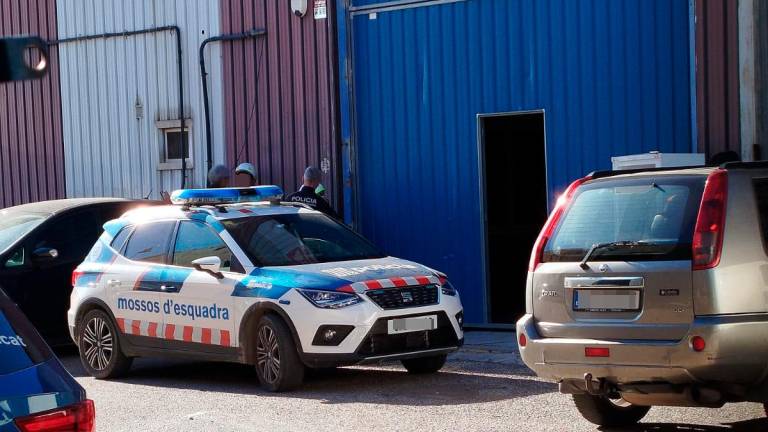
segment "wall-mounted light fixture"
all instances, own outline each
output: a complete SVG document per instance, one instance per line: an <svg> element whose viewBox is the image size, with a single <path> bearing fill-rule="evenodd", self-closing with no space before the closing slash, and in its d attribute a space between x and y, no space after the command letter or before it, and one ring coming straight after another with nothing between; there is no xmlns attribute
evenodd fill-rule
<svg viewBox="0 0 768 432"><path fill-rule="evenodd" d="M307 10L307 0L291 0L290 4L293 13L298 17L302 17L306 14Z"/></svg>

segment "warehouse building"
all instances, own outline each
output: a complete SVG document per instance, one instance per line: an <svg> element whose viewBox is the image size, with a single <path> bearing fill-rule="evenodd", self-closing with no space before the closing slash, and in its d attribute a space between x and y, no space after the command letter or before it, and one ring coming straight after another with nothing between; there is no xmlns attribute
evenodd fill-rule
<svg viewBox="0 0 768 432"><path fill-rule="evenodd" d="M530 249L555 197L574 179L595 170L610 168L611 156L659 151L675 153L741 151L745 158L759 157L762 142L757 135L760 95L744 106L745 98L755 94L754 80L759 79L759 66L754 66L759 37L753 29L765 28L765 2L718 0L451 0L411 1L351 0L338 2L341 85L342 140L352 150L343 175L350 185L345 193L347 214L361 232L389 253L410 258L446 272L462 293L467 322L477 325L511 325L524 309L524 286Z"/></svg>
<svg viewBox="0 0 768 432"><path fill-rule="evenodd" d="M260 181L294 189L306 164L321 167L333 203L344 211L346 221L390 254L409 258L447 272L462 293L468 324L509 326L524 308L523 287L530 247L557 194L574 178L610 166L610 157L651 151L715 153L734 149L746 159L765 158L768 133L768 6L760 0L140 0L9 0L0 2L0 35L38 34L51 42L51 71L44 80L0 86L0 207L60 197L112 196L160 198L160 193L182 187L202 187L211 164L253 162L258 168Z"/></svg>

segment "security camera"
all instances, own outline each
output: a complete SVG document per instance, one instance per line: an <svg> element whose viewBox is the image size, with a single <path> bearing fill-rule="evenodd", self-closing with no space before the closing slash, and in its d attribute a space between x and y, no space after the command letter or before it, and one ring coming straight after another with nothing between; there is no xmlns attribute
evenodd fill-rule
<svg viewBox="0 0 768 432"><path fill-rule="evenodd" d="M303 17L306 14L307 10L307 0L291 0L290 5L291 3L291 8L294 14L299 17Z"/></svg>

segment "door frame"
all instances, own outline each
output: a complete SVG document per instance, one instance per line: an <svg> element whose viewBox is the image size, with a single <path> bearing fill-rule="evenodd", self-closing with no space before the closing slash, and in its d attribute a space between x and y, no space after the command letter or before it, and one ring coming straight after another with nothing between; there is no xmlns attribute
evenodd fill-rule
<svg viewBox="0 0 768 432"><path fill-rule="evenodd" d="M492 117L507 117L524 115L541 114L543 123L544 139L544 159L546 200L547 204L547 213L549 213L549 187L548 164L547 142L546 109L539 109L484 113L476 113L477 134L476 140L478 155L478 182L480 202L480 227L482 272L483 314L486 325L472 325L475 327L496 328L515 329L515 324L491 323L491 317L489 303L491 297L489 281L490 265L489 267L487 198L486 191L486 158L484 146L484 119Z"/></svg>

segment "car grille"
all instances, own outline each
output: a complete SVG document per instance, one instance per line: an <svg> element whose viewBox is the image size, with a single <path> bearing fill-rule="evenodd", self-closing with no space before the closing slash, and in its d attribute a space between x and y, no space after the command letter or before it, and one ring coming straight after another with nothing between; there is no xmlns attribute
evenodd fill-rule
<svg viewBox="0 0 768 432"><path fill-rule="evenodd" d="M434 313L381 318L376 321L356 351L358 355L365 357L399 354L430 349L448 348L459 346L460 342L450 321L445 312L441 311L436 313L438 319L437 329L431 330L388 335L388 319L430 315L434 315Z"/></svg>
<svg viewBox="0 0 768 432"><path fill-rule="evenodd" d="M388 310L433 305L438 303L438 289L437 285L423 285L419 286L410 286L398 288L390 288L371 290L366 292L367 296L374 302L383 309Z"/></svg>

